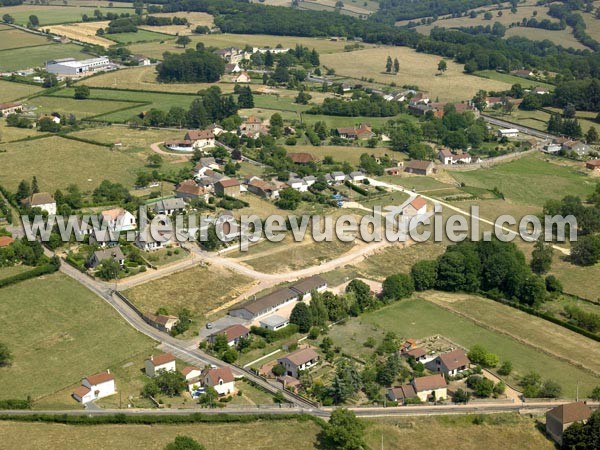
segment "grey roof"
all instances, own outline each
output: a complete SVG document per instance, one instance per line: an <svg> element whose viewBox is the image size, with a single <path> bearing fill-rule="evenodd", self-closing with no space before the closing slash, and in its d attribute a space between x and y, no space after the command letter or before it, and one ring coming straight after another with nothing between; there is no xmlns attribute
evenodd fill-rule
<svg viewBox="0 0 600 450"><path fill-rule="evenodd" d="M167 210L184 209L186 206L185 201L181 198L172 198L170 199L160 200L153 205L153 209L158 212L162 212Z"/></svg>
<svg viewBox="0 0 600 450"><path fill-rule="evenodd" d="M333 177L344 176L345 178L345 174L343 172L337 171L336 172L332 172L331 174Z"/></svg>
<svg viewBox="0 0 600 450"><path fill-rule="evenodd" d="M289 323L289 319L278 315L272 315L270 316L265 318L261 320L260 319L260 324L264 326L267 326L275 328L279 327L285 324Z"/></svg>
<svg viewBox="0 0 600 450"><path fill-rule="evenodd" d="M321 277L317 275L315 275L308 278L306 278L290 286L290 290L291 289L303 295L304 295L320 287L327 286L326 280Z"/></svg>
<svg viewBox="0 0 600 450"><path fill-rule="evenodd" d="M94 252L94 257L95 255L96 260L101 262L105 260L112 259L119 261L126 259L120 247L116 247L110 248L102 250L98 250Z"/></svg>
<svg viewBox="0 0 600 450"><path fill-rule="evenodd" d="M298 293L289 288L285 287L284 288L280 288L270 293L244 304L239 307L233 309L236 310L244 309L255 315L259 315L261 313L288 301L298 298Z"/></svg>
<svg viewBox="0 0 600 450"><path fill-rule="evenodd" d="M351 172L350 175L351 177L364 176L366 175L361 171L353 171L355 172Z"/></svg>

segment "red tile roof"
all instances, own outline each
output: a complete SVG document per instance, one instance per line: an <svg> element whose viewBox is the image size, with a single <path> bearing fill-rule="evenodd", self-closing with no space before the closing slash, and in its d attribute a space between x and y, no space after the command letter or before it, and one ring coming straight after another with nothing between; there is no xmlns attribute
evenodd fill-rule
<svg viewBox="0 0 600 450"><path fill-rule="evenodd" d="M219 379L223 380L223 383L227 383L232 382L235 380L233 373L229 367L224 367L220 368L215 368L207 369L205 377L208 381L209 385L214 386L219 384Z"/></svg>
<svg viewBox="0 0 600 450"><path fill-rule="evenodd" d="M11 244L15 241L15 239L9 236L0 236L0 247L5 247Z"/></svg>
<svg viewBox="0 0 600 450"><path fill-rule="evenodd" d="M230 342L240 337L247 335L251 331L246 327L240 324L236 324L228 327L219 331L210 336L217 336L215 335L225 334L228 342Z"/></svg>
<svg viewBox="0 0 600 450"><path fill-rule="evenodd" d="M416 392L420 392L432 390L447 387L447 383L442 374L433 375L415 378L413 382Z"/></svg>
<svg viewBox="0 0 600 450"><path fill-rule="evenodd" d="M588 419L591 415L592 409L582 402L574 402L566 404L555 407L546 413L548 415L552 416L563 424L567 424Z"/></svg>
<svg viewBox="0 0 600 450"><path fill-rule="evenodd" d="M86 377L86 379L91 385L95 385L103 383L112 380L114 380L114 375L107 371L108 372L104 372L90 376Z"/></svg>
<svg viewBox="0 0 600 450"><path fill-rule="evenodd" d="M438 357L446 367L449 370L454 370L464 366L467 366L471 363L464 351L460 349L455 349L453 351L439 355Z"/></svg>
<svg viewBox="0 0 600 450"><path fill-rule="evenodd" d="M175 361L175 357L171 354L169 353L165 353L156 356L152 356L148 359L153 363L154 366L159 366L170 362Z"/></svg>
<svg viewBox="0 0 600 450"><path fill-rule="evenodd" d="M72 394L77 397L82 398L91 391L90 389L82 385L83 386L80 386L75 389L74 390Z"/></svg>
<svg viewBox="0 0 600 450"><path fill-rule="evenodd" d="M420 196L418 196L414 198L410 203L411 206L418 210L420 209L427 204L424 198Z"/></svg>

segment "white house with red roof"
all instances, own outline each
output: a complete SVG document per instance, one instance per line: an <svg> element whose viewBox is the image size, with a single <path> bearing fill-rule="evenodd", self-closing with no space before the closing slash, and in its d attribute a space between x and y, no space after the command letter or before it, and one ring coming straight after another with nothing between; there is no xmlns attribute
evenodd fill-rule
<svg viewBox="0 0 600 450"><path fill-rule="evenodd" d="M176 364L175 357L169 353L165 353L157 356L152 355L147 359L145 361L145 372L149 377L153 377L157 376L160 371L176 371Z"/></svg>
<svg viewBox="0 0 600 450"><path fill-rule="evenodd" d="M203 386L210 386L214 388L219 395L227 395L235 393L235 378L230 368L228 367L223 367L221 368L207 368L202 373L202 382Z"/></svg>
<svg viewBox="0 0 600 450"><path fill-rule="evenodd" d="M81 385L73 391L72 396L78 401L84 404L96 400L112 395L116 393L116 388L114 376L113 376L108 369L107 371L95 375L89 376L83 379Z"/></svg>
<svg viewBox="0 0 600 450"><path fill-rule="evenodd" d="M427 211L427 203L424 198L420 196L416 196L407 204L402 208L402 214L405 216L415 216L425 214Z"/></svg>
<svg viewBox="0 0 600 450"><path fill-rule="evenodd" d="M128 231L136 229L136 217L131 213L123 208L115 208L107 210L100 212L105 225L108 229L122 231Z"/></svg>
<svg viewBox="0 0 600 450"><path fill-rule="evenodd" d="M250 333L250 329L240 324L234 324L218 331L208 336L208 340L212 345L214 342L216 337L220 335L225 335L227 342L229 346L233 346L237 344L240 339L248 337Z"/></svg>

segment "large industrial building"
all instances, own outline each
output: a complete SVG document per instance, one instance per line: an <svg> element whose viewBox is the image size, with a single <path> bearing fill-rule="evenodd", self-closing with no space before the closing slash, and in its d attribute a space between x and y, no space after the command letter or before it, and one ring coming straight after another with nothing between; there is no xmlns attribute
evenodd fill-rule
<svg viewBox="0 0 600 450"><path fill-rule="evenodd" d="M58 75L74 76L92 73L99 70L106 70L112 68L111 64L108 57L104 56L102 57L80 60L79 61L74 58L66 58L47 61L46 66L46 70L51 73Z"/></svg>

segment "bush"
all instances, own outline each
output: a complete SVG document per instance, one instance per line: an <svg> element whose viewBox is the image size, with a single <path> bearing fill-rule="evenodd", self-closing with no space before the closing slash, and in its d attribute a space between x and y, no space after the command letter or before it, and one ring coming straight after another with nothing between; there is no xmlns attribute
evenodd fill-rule
<svg viewBox="0 0 600 450"><path fill-rule="evenodd" d="M408 297L414 292L414 284L412 278L405 274L396 274L388 277L384 280L382 288L382 298L386 303Z"/></svg>
<svg viewBox="0 0 600 450"><path fill-rule="evenodd" d="M512 371L512 363L509 361L504 361L498 370L498 374L502 376L509 376Z"/></svg>

